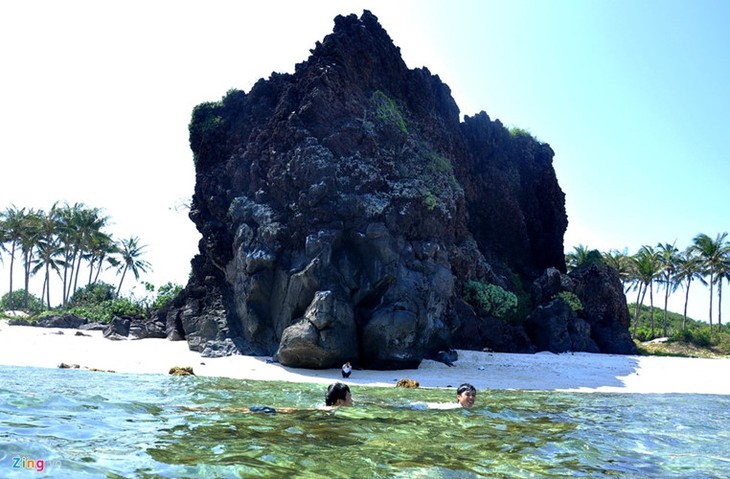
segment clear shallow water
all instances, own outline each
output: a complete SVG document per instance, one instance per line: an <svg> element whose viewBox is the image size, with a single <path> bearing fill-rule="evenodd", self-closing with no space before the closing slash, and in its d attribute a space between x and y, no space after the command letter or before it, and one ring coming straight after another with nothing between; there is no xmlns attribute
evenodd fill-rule
<svg viewBox="0 0 730 479"><path fill-rule="evenodd" d="M127 375L80 371L0 366L0 477L117 478L379 477L384 478L543 478L566 477L611 478L730 478L730 397L702 395L571 394L503 391L480 391L474 410L425 410L410 406L415 402L452 401L454 391L352 387L356 406L333 411L303 410L288 414L246 414L239 411L253 405L315 409L323 403L324 387L319 385L151 375ZM43 472L23 467L22 458L43 461Z"/></svg>

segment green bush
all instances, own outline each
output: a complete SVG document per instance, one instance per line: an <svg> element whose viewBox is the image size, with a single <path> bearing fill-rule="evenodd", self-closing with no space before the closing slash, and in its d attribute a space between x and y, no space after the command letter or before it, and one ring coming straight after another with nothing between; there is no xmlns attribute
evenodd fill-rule
<svg viewBox="0 0 730 479"><path fill-rule="evenodd" d="M36 314L44 309L43 301L32 293L28 293L27 306L25 303L25 290L23 289L12 291L12 296L10 293L6 293L0 300L0 310L4 311L9 310L22 310L30 314Z"/></svg>
<svg viewBox="0 0 730 479"><path fill-rule="evenodd" d="M429 165L432 170L436 172L447 173L453 172L453 167L450 161L445 157L436 153L433 153L430 158L430 162Z"/></svg>
<svg viewBox="0 0 730 479"><path fill-rule="evenodd" d="M218 132L223 122L222 112L223 108L223 102L218 102L208 102L200 104L194 107L191 120L189 124L189 139L191 147L194 152L194 163L197 164L199 160L198 153L206 144L209 148L214 146L218 140Z"/></svg>
<svg viewBox="0 0 730 479"><path fill-rule="evenodd" d="M709 333L709 327L706 329L696 329L676 330L670 337L671 341L687 343L695 345L699 347L710 347L713 345L713 341Z"/></svg>
<svg viewBox="0 0 730 479"><path fill-rule="evenodd" d="M509 133L512 138L521 138L534 139L531 133L527 130L522 128L516 127L512 126L514 127L507 128Z"/></svg>
<svg viewBox="0 0 730 479"><path fill-rule="evenodd" d="M376 112L376 118L382 122L396 127L404 134L408 134L408 128L401 112L396 102L381 91L377 90L372 94L371 102L375 108Z"/></svg>
<svg viewBox="0 0 730 479"><path fill-rule="evenodd" d="M571 292L567 291L562 291L553 296L553 299L560 299L563 301L575 312L582 311L583 307L582 303L578 297L578 296Z"/></svg>
<svg viewBox="0 0 730 479"><path fill-rule="evenodd" d="M656 335L656 329L653 336L650 328L645 326L641 326L637 328L635 339L641 342L651 341L649 340L655 339Z"/></svg>
<svg viewBox="0 0 730 479"><path fill-rule="evenodd" d="M116 288L110 284L102 282L98 282L86 286L76 291L71 297L68 303L68 306L73 307L88 305L97 305L114 299L116 295Z"/></svg>
<svg viewBox="0 0 730 479"><path fill-rule="evenodd" d="M106 324L110 323L114 316L145 317L143 307L127 298L118 298L120 299L109 300L99 303L73 307L68 309L68 312L77 316L85 318L90 322L101 323Z"/></svg>
<svg viewBox="0 0 730 479"><path fill-rule="evenodd" d="M181 285L169 282L159 287L156 297L151 306L155 310L163 307L171 301L181 292L183 288Z"/></svg>
<svg viewBox="0 0 730 479"><path fill-rule="evenodd" d="M509 313L515 310L518 305L518 300L516 295L496 285L477 281L468 281L465 286L464 299L471 304L482 309L487 314L499 318L503 318Z"/></svg>
<svg viewBox="0 0 730 479"><path fill-rule="evenodd" d="M423 202L424 200L424 204L429 211L431 211L437 206L438 202L438 201L437 197L433 195L434 194L429 191L427 191L424 195Z"/></svg>

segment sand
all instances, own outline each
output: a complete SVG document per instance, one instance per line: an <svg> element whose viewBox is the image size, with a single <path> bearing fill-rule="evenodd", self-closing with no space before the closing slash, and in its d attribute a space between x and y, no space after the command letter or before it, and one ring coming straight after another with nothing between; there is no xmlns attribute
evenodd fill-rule
<svg viewBox="0 0 730 479"><path fill-rule="evenodd" d="M632 356L580 353L553 354L545 352L531 355L466 351L458 351L459 359L452 368L438 362L425 360L418 369L391 371L355 370L345 382L349 384L392 387L401 378L415 379L423 387L455 387L464 382L470 382L478 389L507 389L586 392L730 394L730 359L711 359ZM197 376L215 376L245 379L324 383L342 380L339 369L317 370L290 368L272 362L270 357L234 356L222 358L204 358L198 353L189 350L186 342L155 339L113 341L103 338L101 331L83 331L83 336L77 335L77 330L8 325L6 321L0 321L0 365L57 368L60 363L121 373L167 374L172 366L192 367Z"/></svg>

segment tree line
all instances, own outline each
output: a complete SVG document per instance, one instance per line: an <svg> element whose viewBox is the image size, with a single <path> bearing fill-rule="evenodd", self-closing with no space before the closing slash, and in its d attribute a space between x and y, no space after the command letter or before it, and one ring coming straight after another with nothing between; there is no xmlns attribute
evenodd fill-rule
<svg viewBox="0 0 730 479"><path fill-rule="evenodd" d="M17 207L13 205L0 212L0 252L7 253L7 259L0 255L0 261L9 267L9 287L8 298L12 298L14 270L19 261L23 271L24 291L23 304L13 306L28 308L29 279L36 274L43 274L43 284L40 298L50 310L51 277L57 274L62 286L61 298L63 307L78 288L96 283L101 272L106 269L114 269L120 277L116 291L118 296L128 271L138 280L141 272L146 272L151 269L151 264L142 258L146 245L140 244L139 238L135 236L117 241L105 229L111 220L98 208L89 207L82 203L60 205L56 203L48 210ZM88 267L88 276L81 278L81 286L79 282L83 265Z"/></svg>
<svg viewBox="0 0 730 479"><path fill-rule="evenodd" d="M566 255L566 265L569 271L582 266L599 263L613 268L618 274L624 286L625 294L632 290L637 292L632 334L635 339L640 319L639 311L644 302L647 291L649 292L651 327L651 333L654 337L655 322L654 317L654 290L656 285L659 291L663 288L664 298L663 334L667 337L667 306L670 293L684 288L684 309L682 329L686 330L687 314L690 288L695 280L709 287L709 328L712 335L714 291L717 290L717 325L722 327L722 286L724 281L730 281L730 244L727 240L728 233L722 233L713 238L705 234L696 235L689 246L683 250L679 250L674 243L659 243L655 246L644 245L633 256L614 250L604 253L579 245Z"/></svg>

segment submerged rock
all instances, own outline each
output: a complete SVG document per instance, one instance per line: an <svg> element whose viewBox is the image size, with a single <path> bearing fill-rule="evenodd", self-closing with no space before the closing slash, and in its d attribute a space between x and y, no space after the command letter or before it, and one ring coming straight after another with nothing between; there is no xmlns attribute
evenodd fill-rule
<svg viewBox="0 0 730 479"><path fill-rule="evenodd" d="M395 387L408 388L419 388L421 384L417 381L412 379L404 378L399 380L398 380L395 386Z"/></svg>
<svg viewBox="0 0 730 479"><path fill-rule="evenodd" d="M192 367L183 367L173 366L169 371L169 375L178 376L188 376L195 375Z"/></svg>

